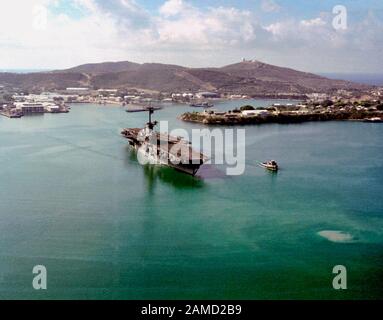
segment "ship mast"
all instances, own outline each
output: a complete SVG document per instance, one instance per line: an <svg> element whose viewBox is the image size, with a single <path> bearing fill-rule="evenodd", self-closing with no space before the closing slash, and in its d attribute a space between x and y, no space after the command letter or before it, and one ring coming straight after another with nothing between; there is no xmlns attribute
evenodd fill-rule
<svg viewBox="0 0 383 320"><path fill-rule="evenodd" d="M154 114L154 109L151 105L146 109L149 113L149 120L148 125L149 129L153 130L153 129L156 124L157 123L153 123L152 120L152 114Z"/></svg>

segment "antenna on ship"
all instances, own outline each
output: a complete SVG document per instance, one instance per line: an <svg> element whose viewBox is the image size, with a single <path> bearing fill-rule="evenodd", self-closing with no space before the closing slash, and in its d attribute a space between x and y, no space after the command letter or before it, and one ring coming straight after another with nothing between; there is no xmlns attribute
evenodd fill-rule
<svg viewBox="0 0 383 320"><path fill-rule="evenodd" d="M147 109L145 110L149 112L149 118L148 127L151 129L155 128L154 127L157 123L157 121L153 122L152 121L152 116L154 113L155 109L156 108L152 107L151 102L149 106L149 107L145 108Z"/></svg>
<svg viewBox="0 0 383 320"><path fill-rule="evenodd" d="M151 116L154 112L155 111L163 109L161 106L152 106L152 102L150 102L148 106L142 106L144 105L139 106L136 108L130 108L126 109L126 112L130 113L145 112L149 112L149 122L151 122Z"/></svg>
<svg viewBox="0 0 383 320"><path fill-rule="evenodd" d="M129 113L144 112L148 112L149 114L149 121L147 124L150 129L153 129L154 127L157 123L157 121L152 122L152 115L153 115L155 111L160 110L163 108L159 106L153 106L151 101L150 101L148 106L142 106L139 108L132 109L128 109L125 111Z"/></svg>

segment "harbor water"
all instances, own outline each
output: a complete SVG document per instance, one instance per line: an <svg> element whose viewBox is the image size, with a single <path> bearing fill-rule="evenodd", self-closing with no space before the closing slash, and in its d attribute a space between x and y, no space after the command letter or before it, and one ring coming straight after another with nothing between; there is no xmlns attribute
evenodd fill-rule
<svg viewBox="0 0 383 320"><path fill-rule="evenodd" d="M142 127L147 120L146 113L126 113L122 106L73 105L70 114L48 114L17 119L0 117L0 299L299 299L370 299L383 298L383 125L358 122L316 122L288 125L271 124L240 127L246 130L246 169L244 175L226 176L224 167L217 165L202 167L199 177L193 178L168 168L141 166L119 132L126 127ZM182 122L176 118L192 108L182 105L170 104L153 116L158 120L169 120L169 128L209 128L202 125ZM47 268L47 290L35 291L32 286L32 268L41 264ZM333 267L341 264L347 268L347 290L333 290ZM227 110L248 103L258 106L267 106L274 101L257 100L253 101L225 101L216 105L216 109ZM275 174L257 166L257 162L276 158L282 170Z"/></svg>

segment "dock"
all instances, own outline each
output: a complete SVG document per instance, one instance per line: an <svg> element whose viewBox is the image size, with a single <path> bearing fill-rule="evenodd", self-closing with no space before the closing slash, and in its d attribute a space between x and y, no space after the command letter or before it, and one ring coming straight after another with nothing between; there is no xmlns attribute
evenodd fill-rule
<svg viewBox="0 0 383 320"><path fill-rule="evenodd" d="M23 114L21 113L17 113L6 111L1 111L0 114L1 115L12 119L19 118L23 117Z"/></svg>

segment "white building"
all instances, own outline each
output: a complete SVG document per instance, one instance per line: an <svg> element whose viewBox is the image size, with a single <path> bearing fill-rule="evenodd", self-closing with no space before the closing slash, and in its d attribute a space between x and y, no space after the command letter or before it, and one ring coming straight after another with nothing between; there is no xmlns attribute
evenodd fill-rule
<svg viewBox="0 0 383 320"><path fill-rule="evenodd" d="M128 100L132 100L138 97L135 95L127 95L123 97L125 98L123 99Z"/></svg>
<svg viewBox="0 0 383 320"><path fill-rule="evenodd" d="M60 111L60 107L58 105L50 103L44 103L43 105L46 112L53 113L59 113Z"/></svg>
<svg viewBox="0 0 383 320"><path fill-rule="evenodd" d="M17 110L20 111L24 114L39 113L44 113L45 111L44 105L41 103L37 103L26 102L22 103L16 103L15 105Z"/></svg>
<svg viewBox="0 0 383 320"><path fill-rule="evenodd" d="M324 93L313 93L309 94L306 94L306 96L310 99L314 100L315 101L322 101L328 98L328 95Z"/></svg>
<svg viewBox="0 0 383 320"><path fill-rule="evenodd" d="M118 92L118 89L99 89L98 92L101 93L107 93L111 94L115 93L114 94Z"/></svg>
<svg viewBox="0 0 383 320"><path fill-rule="evenodd" d="M240 113L244 116L265 116L269 115L269 112L265 110L245 110Z"/></svg>
<svg viewBox="0 0 383 320"><path fill-rule="evenodd" d="M89 91L89 88L87 87L77 87L79 88L74 87L70 87L65 89L67 90L65 91L76 92L85 92Z"/></svg>
<svg viewBox="0 0 383 320"><path fill-rule="evenodd" d="M196 94L196 97L200 99L207 98L220 98L220 95L218 93L210 92L200 92Z"/></svg>

